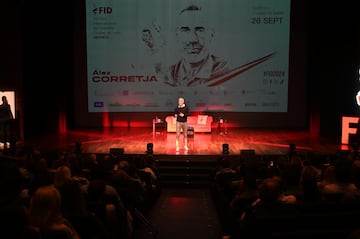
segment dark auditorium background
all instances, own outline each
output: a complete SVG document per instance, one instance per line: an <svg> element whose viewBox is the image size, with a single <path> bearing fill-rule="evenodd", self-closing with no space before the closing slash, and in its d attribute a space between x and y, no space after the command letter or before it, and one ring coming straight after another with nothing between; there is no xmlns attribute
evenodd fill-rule
<svg viewBox="0 0 360 239"><path fill-rule="evenodd" d="M22 137L29 137L38 135L55 133L59 131L59 125L64 125L68 128L76 128L74 102L79 93L76 84L76 68L81 60L80 56L76 55L77 31L81 22L82 0L45 1L27 0L5 0L0 3L1 14L0 23L1 27L0 50L1 54L0 75L0 90L14 90L16 94L16 114L20 123ZM291 33L291 37L300 37L304 47L295 51L305 52L305 72L293 72L293 75L302 75L306 84L306 98L307 118L306 128L312 133L327 137L339 138L341 133L341 115L358 115L358 109L354 97L360 88L358 76L358 70L360 66L360 47L358 10L354 1L344 1L338 2L326 1L292 0L292 13L297 16L292 21L292 28L297 29L297 34ZM302 64L295 59L291 64ZM289 54L297 54L293 49Z"/></svg>

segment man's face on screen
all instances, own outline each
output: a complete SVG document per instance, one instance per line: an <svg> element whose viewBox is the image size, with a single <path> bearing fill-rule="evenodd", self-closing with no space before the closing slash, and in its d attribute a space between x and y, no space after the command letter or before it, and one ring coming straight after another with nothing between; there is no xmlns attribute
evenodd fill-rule
<svg viewBox="0 0 360 239"><path fill-rule="evenodd" d="M147 46L152 47L153 45L152 40L152 36L150 30L146 29L144 31L143 29L142 36L142 40Z"/></svg>
<svg viewBox="0 0 360 239"><path fill-rule="evenodd" d="M212 29L208 25L207 19L203 13L199 10L189 10L185 11L179 15L179 20L177 29L176 33L178 41L182 52L182 56L187 62L192 63L200 62L202 60L207 57L210 51L211 40L212 40L214 33Z"/></svg>

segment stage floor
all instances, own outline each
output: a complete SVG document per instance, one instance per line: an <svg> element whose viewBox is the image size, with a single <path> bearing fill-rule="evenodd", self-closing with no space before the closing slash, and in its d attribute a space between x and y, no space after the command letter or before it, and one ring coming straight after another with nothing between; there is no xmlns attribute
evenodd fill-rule
<svg viewBox="0 0 360 239"><path fill-rule="evenodd" d="M175 133L169 133L165 131L161 131L153 132L152 128L118 128L109 128L68 130L66 134L58 135L52 135L29 138L22 142L23 145L29 147L35 147L41 150L75 150L75 143L80 141L82 152L87 153L109 153L110 148L123 148L125 154L141 154L146 153L148 143L153 143L154 154L183 155L217 155L222 153L222 144L228 144L230 154L240 154L240 150L253 149L257 155L277 154L287 154L290 144L295 144L298 151L307 152L312 152L318 154L333 154L340 150L348 150L348 147L340 144L340 139L334 139L315 137L311 137L308 131L302 130L264 129L230 128L226 133L218 132L216 128L210 133L195 133L193 138L188 139L189 151L184 151L182 146L180 152L175 152Z"/></svg>

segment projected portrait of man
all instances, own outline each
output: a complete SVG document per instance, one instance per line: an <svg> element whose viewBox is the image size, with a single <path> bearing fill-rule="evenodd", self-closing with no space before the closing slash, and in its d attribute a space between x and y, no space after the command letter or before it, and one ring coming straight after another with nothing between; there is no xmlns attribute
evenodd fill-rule
<svg viewBox="0 0 360 239"><path fill-rule="evenodd" d="M150 50L154 50L154 44L151 31L148 29L143 29L142 32L142 40Z"/></svg>
<svg viewBox="0 0 360 239"><path fill-rule="evenodd" d="M141 35L143 44L144 43L149 55L153 55L157 53L163 48L165 44L165 40L162 35L160 26L154 19L148 28L144 28L143 27Z"/></svg>
<svg viewBox="0 0 360 239"><path fill-rule="evenodd" d="M158 75L162 77L166 73L167 66L164 66L163 57L163 48L166 44L164 37L162 36L161 29L160 25L153 19L148 25L141 30L141 40L142 46L144 50L143 54L141 56L141 60L136 64L132 64L137 66L137 70L141 70L146 67L150 67L151 71L147 72L149 73Z"/></svg>
<svg viewBox="0 0 360 239"><path fill-rule="evenodd" d="M170 67L165 77L165 83L166 83L172 86L198 86L206 83L208 79L224 72L228 71L227 66L227 62L212 54L211 51L211 43L216 31L209 25L209 19L201 7L196 5L190 5L180 11L176 29L176 36L181 52L181 59L175 64Z"/></svg>

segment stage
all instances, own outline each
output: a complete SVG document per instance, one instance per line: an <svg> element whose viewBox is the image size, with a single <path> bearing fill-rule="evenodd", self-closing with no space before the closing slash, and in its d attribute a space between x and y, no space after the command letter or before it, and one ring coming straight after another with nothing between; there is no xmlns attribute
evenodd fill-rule
<svg viewBox="0 0 360 239"><path fill-rule="evenodd" d="M147 150L147 144L152 142L154 155L158 154L165 155L217 155L222 154L223 144L228 144L229 148L229 154L233 155L240 154L241 150L253 149L257 155L282 154L287 154L290 144L296 144L296 150L306 153L311 152L317 154L333 154L340 150L348 150L348 146L342 146L339 139L333 139L318 137L311 137L309 132L305 130L269 129L230 128L225 132L214 128L211 133L194 133L194 137L188 139L189 151L184 151L182 143L180 152L175 151L175 133L166 132L166 130L154 130L150 127L141 128L137 127L133 128L119 127L117 128L104 128L88 129L68 130L66 133L28 138L19 143L19 146L38 148L40 150L47 150L73 151L77 142L81 143L81 149L83 153L91 153L104 154L109 153L110 148L123 148L125 154L145 154Z"/></svg>

